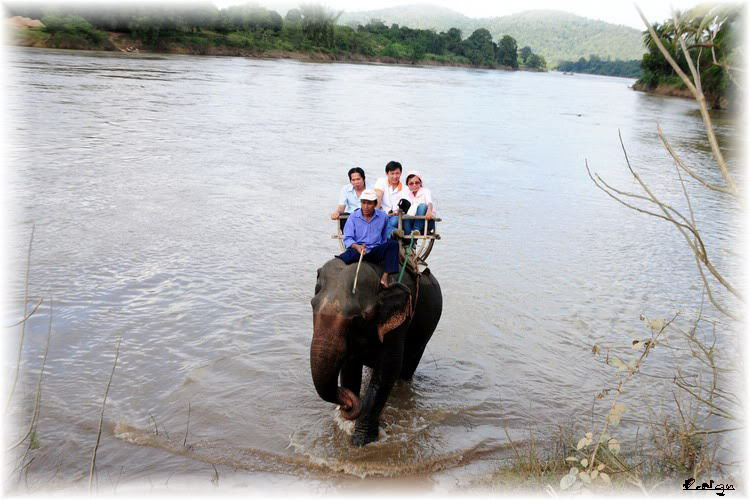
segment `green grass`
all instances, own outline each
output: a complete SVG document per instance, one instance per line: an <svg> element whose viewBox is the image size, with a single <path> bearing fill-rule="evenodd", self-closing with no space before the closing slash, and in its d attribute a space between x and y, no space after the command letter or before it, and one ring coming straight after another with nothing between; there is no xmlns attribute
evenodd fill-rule
<svg viewBox="0 0 750 500"><path fill-rule="evenodd" d="M24 44L31 42L35 42L40 44L44 44L48 41L51 36L50 34L46 32L41 28L28 28L26 29L16 29L14 35L17 40L25 42Z"/></svg>

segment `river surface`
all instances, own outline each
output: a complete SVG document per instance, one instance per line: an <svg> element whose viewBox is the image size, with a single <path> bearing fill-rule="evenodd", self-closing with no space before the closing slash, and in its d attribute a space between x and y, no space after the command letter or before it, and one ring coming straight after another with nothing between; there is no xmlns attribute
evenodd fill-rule
<svg viewBox="0 0 750 500"><path fill-rule="evenodd" d="M633 80L582 75L382 65L322 64L241 58L117 54L13 48L7 49L7 266L9 280L4 325L22 318L27 250L34 226L28 289L28 311L44 296L45 302L26 324L19 381L14 396L18 426L9 439L21 437L31 413L51 318L51 337L43 379L34 462L8 483L32 490L88 485L88 470L118 338L123 339L106 404L96 467L99 492L145 485L156 490L281 487L307 492L348 491L364 482L445 492L482 479L512 454L509 441L551 443L557 429L572 427L575 441L591 417L595 392L613 385L617 371L590 352L595 344L627 349L632 336L648 335L639 317L694 316L701 302L701 283L685 241L666 222L626 209L594 186L584 165L624 191L639 190L626 166L618 136L619 129L632 164L666 202L685 207L674 166L655 133L657 120L689 164L716 181L699 114L693 101L648 95L628 89ZM333 406L317 398L310 376L311 305L316 269L338 252L329 216L348 169L360 165L373 183L390 159L421 172L442 220L429 264L444 291L444 314L412 383L398 383L383 413L380 442L358 449L352 447ZM690 185L697 216L720 265L729 265L741 224L723 196ZM624 397L632 409L623 417L624 430L672 397L654 381L636 385ZM22 327L6 330L6 380L12 381ZM717 132L733 158L736 123L717 114ZM649 361L649 373L671 377L670 352L655 350ZM607 410L603 401L593 408L600 423Z"/></svg>

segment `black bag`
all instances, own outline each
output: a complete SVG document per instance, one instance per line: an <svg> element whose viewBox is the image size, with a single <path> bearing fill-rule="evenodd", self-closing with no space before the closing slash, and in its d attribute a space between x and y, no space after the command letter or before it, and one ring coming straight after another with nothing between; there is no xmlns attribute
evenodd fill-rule
<svg viewBox="0 0 750 500"><path fill-rule="evenodd" d="M405 214L406 214L411 206L411 202L410 202L406 199L401 199L398 203L398 208Z"/></svg>

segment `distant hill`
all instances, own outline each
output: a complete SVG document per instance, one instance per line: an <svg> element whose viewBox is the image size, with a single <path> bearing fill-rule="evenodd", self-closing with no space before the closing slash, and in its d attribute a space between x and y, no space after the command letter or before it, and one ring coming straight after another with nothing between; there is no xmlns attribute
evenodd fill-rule
<svg viewBox="0 0 750 500"><path fill-rule="evenodd" d="M516 39L519 48L528 45L534 52L543 55L550 66L554 66L560 61L567 60L574 61L594 54L604 59L608 58L625 60L640 59L645 52L640 31L633 28L590 19L557 10L534 10L506 16L490 18L471 18L449 9L430 5L407 5L370 11L345 12L339 20L340 24L350 25L365 24L371 19L381 19L387 26L394 23L416 29L434 29L438 32L454 27L460 29L465 39L477 28L486 28L496 41L502 35L509 35Z"/></svg>

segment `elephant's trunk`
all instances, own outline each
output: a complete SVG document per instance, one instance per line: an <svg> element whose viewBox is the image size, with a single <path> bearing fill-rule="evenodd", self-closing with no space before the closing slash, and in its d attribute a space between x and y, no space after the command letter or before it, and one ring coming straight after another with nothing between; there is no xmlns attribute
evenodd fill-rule
<svg viewBox="0 0 750 500"><path fill-rule="evenodd" d="M312 377L317 393L325 401L340 405L341 414L344 419L355 420L360 413L361 405L359 398L349 390L338 386L337 379L346 355L346 333L349 320L339 315L327 315L315 312L313 316L314 331L310 353Z"/></svg>

